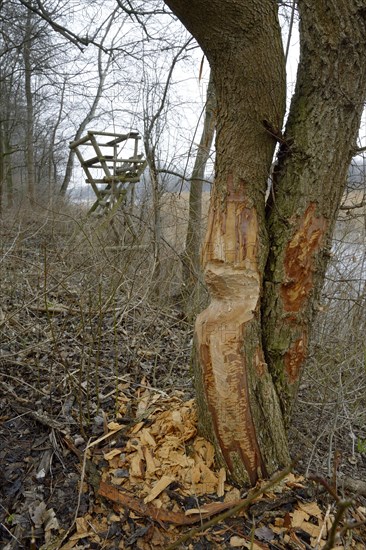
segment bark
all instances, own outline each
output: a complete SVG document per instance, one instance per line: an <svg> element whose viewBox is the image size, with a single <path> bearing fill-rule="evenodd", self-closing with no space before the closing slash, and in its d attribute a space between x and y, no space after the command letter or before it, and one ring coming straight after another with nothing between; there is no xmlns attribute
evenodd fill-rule
<svg viewBox="0 0 366 550"><path fill-rule="evenodd" d="M202 260L212 303L197 318L195 333L196 350L194 363L201 430L214 441L228 470L237 481L249 480L253 485L260 476L268 475L289 461L286 431L306 355L310 329L327 262L328 244L342 193L347 169L359 125L365 91L365 9L363 0L332 1L300 0L301 28L301 58L297 86L285 135L281 135L285 98L284 58L275 2L252 0L165 0L198 41L210 62L217 98L216 175ZM271 197L266 208L265 193L276 139L281 145Z"/></svg>
<svg viewBox="0 0 366 550"><path fill-rule="evenodd" d="M6 185L7 208L9 209L13 208L14 202L14 196L13 173L13 167L12 156L13 150L9 139L10 131L8 124L6 122L5 126L4 145L5 149L4 150L4 174Z"/></svg>
<svg viewBox="0 0 366 550"><path fill-rule="evenodd" d="M57 162L55 157L56 145L56 137L62 120L63 114L65 94L66 83L66 79L65 79L62 86L59 104L58 114L54 124L51 131L50 136L48 148L48 184L49 196L48 200L50 201L52 197L54 190L53 188L57 181Z"/></svg>
<svg viewBox="0 0 366 550"><path fill-rule="evenodd" d="M149 142L145 137L145 149L147 164L149 172L152 195L153 223L153 242L154 264L152 275L153 292L158 298L161 293L161 258L162 236L161 198L161 186L158 171L156 165L155 148L149 144Z"/></svg>
<svg viewBox="0 0 366 550"><path fill-rule="evenodd" d="M5 171L4 154L5 156L4 149L4 137L3 126L3 122L0 118L0 215L1 217L3 206L3 193L5 178Z"/></svg>
<svg viewBox="0 0 366 550"><path fill-rule="evenodd" d="M318 300L329 255L329 244L343 193L347 172L355 147L366 91L366 69L365 65L366 39L365 2L357 0L318 2L314 0L299 0L300 14L301 56L295 93L292 102L287 126L274 175L274 186L268 206L268 225L271 244L266 270L263 306L265 355L280 398L286 424L289 424L303 365L306 358L312 322L318 306Z"/></svg>
<svg viewBox="0 0 366 550"><path fill-rule="evenodd" d="M182 264L183 268L182 273L184 304L187 313L189 317L196 311L200 301L200 289L202 281L201 272L200 252L202 236L202 197L203 181L205 170L213 140L215 130L216 112L216 104L215 93L211 73L209 83L208 83L204 123L201 137L190 182L189 205L188 223L186 241Z"/></svg>

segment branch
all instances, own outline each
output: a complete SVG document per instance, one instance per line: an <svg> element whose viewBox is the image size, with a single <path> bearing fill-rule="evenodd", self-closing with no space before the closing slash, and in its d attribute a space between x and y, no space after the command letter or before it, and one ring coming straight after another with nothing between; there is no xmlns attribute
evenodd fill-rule
<svg viewBox="0 0 366 550"><path fill-rule="evenodd" d="M134 9L131 4L130 0L126 0L127 3L129 7L125 7L127 6L121 1L123 0L117 0L117 3L120 8L127 14L131 16L141 16L160 15L164 14L165 15L170 15L170 12L168 12L164 9L160 10L142 10Z"/></svg>
<svg viewBox="0 0 366 550"><path fill-rule="evenodd" d="M70 42L76 46L82 51L84 51L83 46L87 47L88 45L93 44L98 47L102 47L97 43L92 38L84 37L79 36L69 29L61 25L55 21L53 19L49 12L46 10L40 0L37 0L38 7L36 7L26 0L19 0L20 3L29 10L48 23L54 31L60 34L66 38Z"/></svg>
<svg viewBox="0 0 366 550"><path fill-rule="evenodd" d="M363 199L360 203L349 205L342 205L340 206L340 210L348 211L351 210L362 208L365 206L366 206L366 199Z"/></svg>
<svg viewBox="0 0 366 550"><path fill-rule="evenodd" d="M159 173L163 173L175 176L180 178L185 181L193 181L191 180L200 181L212 185L213 182L209 180L203 178L193 177L188 177L184 175L177 172L166 169L158 169L157 172Z"/></svg>
<svg viewBox="0 0 366 550"><path fill-rule="evenodd" d="M356 156L364 152L366 152L366 146L358 148L355 148L353 152L353 156Z"/></svg>
<svg viewBox="0 0 366 550"><path fill-rule="evenodd" d="M153 128L156 121L160 116L164 108L169 88L173 73L175 67L178 61L180 56L190 43L194 39L191 36L181 47L173 58L168 74L165 84L162 97L159 108L156 112L152 117L149 125L147 129L146 134L147 139L151 139L150 138Z"/></svg>
<svg viewBox="0 0 366 550"><path fill-rule="evenodd" d="M245 499L231 509L208 521L201 524L202 525L191 530L174 543L167 548L167 550L173 550L179 547L183 543L190 539L198 533L204 531L210 527L219 523L235 515L239 512L247 509L253 501L283 480L292 470L294 466L294 462L286 468L274 476L270 481L260 488L254 491Z"/></svg>

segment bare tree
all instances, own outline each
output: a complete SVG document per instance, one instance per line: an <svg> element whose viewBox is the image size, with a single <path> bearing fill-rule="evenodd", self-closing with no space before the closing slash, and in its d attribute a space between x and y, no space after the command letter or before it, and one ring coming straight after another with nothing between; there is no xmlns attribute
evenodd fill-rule
<svg viewBox="0 0 366 550"><path fill-rule="evenodd" d="M24 79L26 103L26 149L27 183L27 191L30 204L33 205L35 198L35 168L34 164L35 160L34 149L34 113L32 87L32 72L31 51L33 36L33 17L31 11L27 11L23 49L24 73Z"/></svg>
<svg viewBox="0 0 366 550"><path fill-rule="evenodd" d="M207 97L205 106L204 123L190 182L188 223L184 254L183 255L183 270L182 274L184 301L186 311L189 316L195 312L200 300L200 291L202 283L200 259L200 252L202 236L202 191L206 165L209 157L214 135L216 118L216 104L215 93L211 73L207 89Z"/></svg>
<svg viewBox="0 0 366 550"><path fill-rule="evenodd" d="M154 215L153 226L154 262L154 271L153 278L155 282L155 291L159 294L160 263L161 257L162 230L161 209L161 199L162 189L159 170L158 147L159 142L163 134L162 127L163 129L162 118L167 106L169 92L172 81L173 74L177 64L192 39L190 37L189 40L184 42L182 46L178 47L171 60L164 83L160 87L155 81L151 86L147 84L146 102L144 108L144 145L151 186L152 195L153 217ZM152 93L153 89L161 88L160 94Z"/></svg>
<svg viewBox="0 0 366 550"><path fill-rule="evenodd" d="M112 40L111 48L108 48L108 53L105 54L103 47L104 43L107 38L114 20L115 12L113 12L110 16L102 37L97 53L97 75L98 81L93 98L92 98L89 109L80 123L73 138L73 141L77 141L81 138L87 127L94 119L95 117L105 89L105 84L114 59L115 61L116 54L113 47L114 40ZM60 191L60 195L65 195L70 183L73 169L75 156L75 150L71 149L69 152L64 176Z"/></svg>

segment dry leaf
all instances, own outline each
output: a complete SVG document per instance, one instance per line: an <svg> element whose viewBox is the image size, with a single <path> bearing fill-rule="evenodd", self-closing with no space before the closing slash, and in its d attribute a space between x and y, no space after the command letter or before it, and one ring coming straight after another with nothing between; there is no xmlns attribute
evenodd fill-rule
<svg viewBox="0 0 366 550"><path fill-rule="evenodd" d="M230 538L230 546L234 548L239 548L245 545L247 542L245 539L238 536L234 536Z"/></svg>
<svg viewBox="0 0 366 550"><path fill-rule="evenodd" d="M29 514L33 523L36 528L38 528L42 526L44 522L46 509L46 504L44 501L40 502L36 502L32 504L29 508Z"/></svg>

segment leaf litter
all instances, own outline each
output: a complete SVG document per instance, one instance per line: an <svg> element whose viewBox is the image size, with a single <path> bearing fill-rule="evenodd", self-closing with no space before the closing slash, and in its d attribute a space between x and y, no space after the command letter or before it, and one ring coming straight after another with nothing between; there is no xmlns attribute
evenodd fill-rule
<svg viewBox="0 0 366 550"><path fill-rule="evenodd" d="M194 550L213 548L293 549L326 548L336 524L332 548L366 548L366 500L356 491L350 492L352 499L341 521L337 522L337 513L343 497L334 480L326 481L337 498L320 483L290 472L270 490L264 490L266 484L256 487L256 497L252 499L253 491L233 485L217 462L213 446L197 434L197 420L188 368L191 332L178 310L135 300L122 293L112 308L92 300L100 292L94 251L85 248L75 256L64 252L64 238L49 246L49 230L43 235L37 230L27 248L8 255L9 264L3 272L2 285L8 289L0 310L1 345L0 354L0 463L0 546L6 550L29 549L136 548L188 548ZM43 256L48 255L48 283L44 283ZM101 266L106 293L113 287ZM129 265L126 258L115 257L116 265ZM107 257L108 273L119 275ZM150 383L164 387L166 391L152 387ZM14 276L22 274L14 286Z"/></svg>

